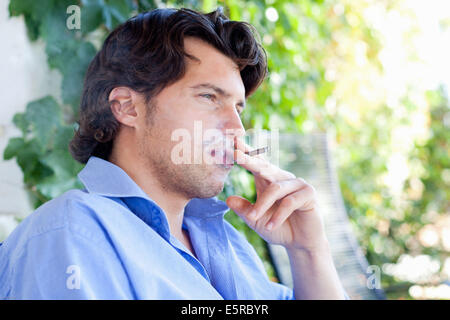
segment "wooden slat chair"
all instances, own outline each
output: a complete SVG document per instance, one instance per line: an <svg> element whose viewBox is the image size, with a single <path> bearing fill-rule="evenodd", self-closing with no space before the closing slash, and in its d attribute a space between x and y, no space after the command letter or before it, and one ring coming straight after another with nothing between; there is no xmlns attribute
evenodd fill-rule
<svg viewBox="0 0 450 320"><path fill-rule="evenodd" d="M382 289L369 289L368 278L373 278L373 271L369 269L368 263L352 231L342 198L335 169L330 155L329 142L326 134L301 135L297 134L279 134L279 152L278 163L280 167L287 170L304 179L316 189L321 212L323 216L326 232L330 245L335 265L343 285L350 298L367 300L380 299L386 299ZM283 247L269 244L268 248L278 277L280 282L289 286L293 286L288 255Z"/></svg>

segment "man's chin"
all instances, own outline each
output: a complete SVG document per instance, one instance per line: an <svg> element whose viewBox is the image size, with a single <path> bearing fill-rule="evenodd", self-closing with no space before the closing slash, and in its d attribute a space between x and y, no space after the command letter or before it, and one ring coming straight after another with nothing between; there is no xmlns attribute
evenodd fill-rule
<svg viewBox="0 0 450 320"><path fill-rule="evenodd" d="M214 197L218 195L223 191L223 185L224 187L223 183L221 188L220 188L217 186L212 186L207 190L203 190L202 192L198 192L197 196L194 197L197 198L209 198Z"/></svg>
<svg viewBox="0 0 450 320"><path fill-rule="evenodd" d="M222 192L224 188L226 175L222 178L218 178L214 179L213 177L210 181L205 181L205 187L200 190L199 190L197 198L210 198L218 195Z"/></svg>
<svg viewBox="0 0 450 320"><path fill-rule="evenodd" d="M190 198L210 198L219 195L223 191L226 179L232 167L220 164L215 164L211 165L203 166L200 171L196 170L195 178L189 181L190 184L195 183L189 187L190 192L186 192L188 193Z"/></svg>

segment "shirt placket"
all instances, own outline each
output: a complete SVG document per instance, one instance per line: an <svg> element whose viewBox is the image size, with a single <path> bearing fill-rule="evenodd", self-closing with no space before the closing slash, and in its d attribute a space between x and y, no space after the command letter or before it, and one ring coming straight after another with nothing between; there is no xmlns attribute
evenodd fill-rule
<svg viewBox="0 0 450 320"><path fill-rule="evenodd" d="M211 283L222 296L226 299L236 299L237 295L236 288L231 259L232 259L229 248L228 238L224 226L223 217L222 215L219 215L203 219L203 229L206 233L207 245L206 247L208 252Z"/></svg>
<svg viewBox="0 0 450 320"><path fill-rule="evenodd" d="M210 278L206 270L203 266L189 251L180 241L170 234L170 232L167 219L163 211L152 203L145 199L129 199L126 198L122 199L131 211L160 235L165 240L196 270L210 283Z"/></svg>
<svg viewBox="0 0 450 320"><path fill-rule="evenodd" d="M211 282L210 278L206 270L200 261L190 253L188 249L177 239L175 237L171 236L170 243L183 257L186 260L205 278L208 282Z"/></svg>

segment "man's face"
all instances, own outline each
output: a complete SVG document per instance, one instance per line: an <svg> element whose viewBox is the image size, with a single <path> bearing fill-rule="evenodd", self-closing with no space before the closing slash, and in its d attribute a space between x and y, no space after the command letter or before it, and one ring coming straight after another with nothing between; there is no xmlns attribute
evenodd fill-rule
<svg viewBox="0 0 450 320"><path fill-rule="evenodd" d="M183 78L162 90L153 100L154 110L151 115L151 121L139 126L146 129L138 133L140 155L144 160L147 166L158 179L164 189L168 191L174 191L188 198L206 198L214 196L222 191L225 179L231 168L233 153L233 136L243 136L244 130L239 114L245 106L245 89L238 68L234 62L211 46L199 39L190 37L185 39L184 45L187 53L197 58L198 61L187 58L186 72Z"/></svg>

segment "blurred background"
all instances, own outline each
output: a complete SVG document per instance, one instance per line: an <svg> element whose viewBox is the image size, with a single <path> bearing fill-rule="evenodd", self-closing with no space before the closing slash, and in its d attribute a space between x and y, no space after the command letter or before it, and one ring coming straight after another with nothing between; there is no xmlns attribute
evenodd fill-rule
<svg viewBox="0 0 450 320"><path fill-rule="evenodd" d="M450 85L450 1L446 0L309 0L295 1L273 0L200 0L174 1L152 0L41 0L0 0L0 36L3 49L0 53L0 88L3 100L0 110L0 151L3 156L0 164L0 241L4 240L20 221L40 205L69 189L82 187L75 176L82 167L70 157L67 146L75 128L83 79L86 68L107 35L115 26L140 12L159 7L184 7L209 12L221 5L230 19L247 21L255 26L268 55L269 76L257 92L250 98L242 119L245 127L306 135L326 132L330 142L330 154L336 167L339 186L352 231L370 265L378 266L381 271L381 285L388 299L450 299L450 106L448 92ZM245 234L265 263L268 274L274 281L278 281L265 243L230 211L225 217ZM255 200L253 178L244 170L234 168L221 198L236 193ZM81 20L78 26L73 15L78 11L70 5L78 5Z"/></svg>

